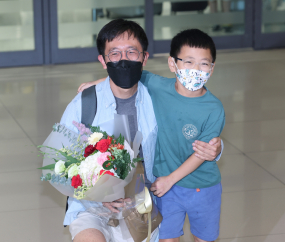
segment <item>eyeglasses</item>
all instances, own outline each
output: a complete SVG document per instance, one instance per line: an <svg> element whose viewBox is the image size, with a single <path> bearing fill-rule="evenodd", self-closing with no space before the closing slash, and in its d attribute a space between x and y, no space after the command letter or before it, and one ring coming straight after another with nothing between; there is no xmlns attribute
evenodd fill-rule
<svg viewBox="0 0 285 242"><path fill-rule="evenodd" d="M144 53L139 51L135 49L128 49L130 50L122 51L113 51L109 52L109 54L104 56L108 56L109 60L112 62L117 62L121 60L122 58L122 52L126 52L126 56L128 60L135 61L139 59L140 55L140 53Z"/></svg>
<svg viewBox="0 0 285 242"><path fill-rule="evenodd" d="M183 62L183 65L185 69L195 69L193 68L197 65L199 66L199 70L205 71L206 72L210 72L212 68L214 65L215 64L207 61L203 61L200 63L198 63L192 59L188 58L189 59L182 59L175 57L176 60L179 60Z"/></svg>

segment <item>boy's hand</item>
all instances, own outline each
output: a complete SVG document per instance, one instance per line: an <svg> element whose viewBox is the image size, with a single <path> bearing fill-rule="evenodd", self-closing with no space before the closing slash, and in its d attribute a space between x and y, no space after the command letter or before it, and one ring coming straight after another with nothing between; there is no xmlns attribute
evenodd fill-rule
<svg viewBox="0 0 285 242"><path fill-rule="evenodd" d="M202 141L200 141L196 140L193 144L192 143L194 151L196 152L195 155L196 156L201 159L204 160L212 161L213 160L220 154L221 150L221 139L218 137L214 138L209 142L209 144Z"/></svg>
<svg viewBox="0 0 285 242"><path fill-rule="evenodd" d="M82 83L79 87L77 91L77 93L81 92L86 89L95 84L92 82L85 82L87 83Z"/></svg>
<svg viewBox="0 0 285 242"><path fill-rule="evenodd" d="M168 191L169 191L174 184L170 178L168 177L170 176L163 176L165 177L160 177L156 179L156 180L151 186L150 191L152 191L156 196L161 197Z"/></svg>
<svg viewBox="0 0 285 242"><path fill-rule="evenodd" d="M91 86L96 85L104 81L107 77L105 77L100 79L99 79L95 81L83 83L79 86L77 93L81 92L86 89L90 87Z"/></svg>

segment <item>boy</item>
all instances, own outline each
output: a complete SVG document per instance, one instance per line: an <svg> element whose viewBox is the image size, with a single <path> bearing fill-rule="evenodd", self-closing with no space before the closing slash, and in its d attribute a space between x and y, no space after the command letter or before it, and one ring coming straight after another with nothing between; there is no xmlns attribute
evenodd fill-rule
<svg viewBox="0 0 285 242"><path fill-rule="evenodd" d="M183 233L183 226L186 213L188 214L191 230L196 242L217 240L219 232L219 225L222 188L220 173L215 161L206 161L196 157L191 144L197 139L208 143L213 138L219 136L224 126L225 121L224 110L221 102L203 86L212 74L214 70L216 55L216 50L212 38L198 29L184 30L172 39L170 55L168 62L170 71L176 73L176 79L166 78L144 71L140 80L147 88L152 99L153 105L158 126L158 134L153 171L154 176L158 177L152 185L150 190L157 196L157 205L163 217L159 237L161 242L176 242Z"/></svg>

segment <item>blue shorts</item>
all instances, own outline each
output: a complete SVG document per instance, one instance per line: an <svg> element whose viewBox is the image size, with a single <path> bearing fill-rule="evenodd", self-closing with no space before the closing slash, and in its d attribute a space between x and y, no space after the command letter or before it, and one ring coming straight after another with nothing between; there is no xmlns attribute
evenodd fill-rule
<svg viewBox="0 0 285 242"><path fill-rule="evenodd" d="M207 241L213 241L217 239L219 234L219 226L221 206L221 198L222 188L221 183L214 186L206 188L201 188L199 192L195 189L186 188L175 185L162 197L157 197L157 206L163 217L163 219L159 229L159 239L167 239L181 237L183 234L183 228L186 212L189 218L190 228L192 234L200 239Z"/></svg>

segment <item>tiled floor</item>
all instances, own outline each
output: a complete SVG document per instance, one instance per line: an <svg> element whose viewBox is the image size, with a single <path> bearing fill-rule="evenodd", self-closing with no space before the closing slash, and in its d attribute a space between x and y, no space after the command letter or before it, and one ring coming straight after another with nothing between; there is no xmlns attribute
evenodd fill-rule
<svg viewBox="0 0 285 242"><path fill-rule="evenodd" d="M225 52L219 53L215 71L207 86L224 104L227 121L222 135L225 145L224 154L218 163L221 171L223 188L222 202L221 227L218 242L278 242L285 241L285 116L285 49L267 51ZM41 172L36 169L42 162L35 147L43 142L51 130L52 125L59 120L66 106L74 96L80 83L93 80L105 76L107 72L101 68L100 63L53 66L0 69L0 218L0 242L26 242L71 241L68 229L62 226L65 208L65 197L48 184L40 181ZM156 73L171 77L166 64L166 57L159 57L149 60L146 69ZM187 219L184 228L185 234L180 241L192 242Z"/></svg>

